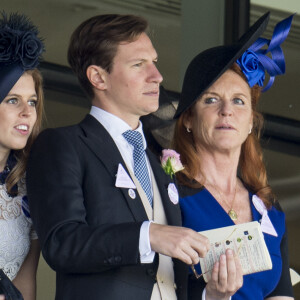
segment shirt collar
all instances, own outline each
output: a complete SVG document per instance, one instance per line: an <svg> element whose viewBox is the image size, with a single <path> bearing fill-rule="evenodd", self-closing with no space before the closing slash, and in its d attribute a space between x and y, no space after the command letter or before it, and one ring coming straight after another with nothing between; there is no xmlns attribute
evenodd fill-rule
<svg viewBox="0 0 300 300"><path fill-rule="evenodd" d="M127 143L126 139L122 135L125 131L133 129L124 121L118 117L98 107L92 105L91 109L90 114L97 119L108 132L114 140L118 139L119 140L121 139ZM143 141L144 147L145 150L147 146L147 145L143 131L142 123L143 122L139 121L139 125L137 129L134 130L140 133L141 133Z"/></svg>

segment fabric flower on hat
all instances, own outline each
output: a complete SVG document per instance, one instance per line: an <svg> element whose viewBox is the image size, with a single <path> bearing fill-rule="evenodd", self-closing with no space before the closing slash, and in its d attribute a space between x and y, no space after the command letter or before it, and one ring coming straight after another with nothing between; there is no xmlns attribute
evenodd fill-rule
<svg viewBox="0 0 300 300"><path fill-rule="evenodd" d="M16 39L15 35L11 32L7 30L2 29L1 31L0 29L0 62L8 62L13 58L15 50L15 39Z"/></svg>
<svg viewBox="0 0 300 300"><path fill-rule="evenodd" d="M44 50L43 40L38 36L39 34L38 28L34 25L28 17L22 14L14 13L7 15L4 11L0 12L0 104L18 80L27 70L31 70L37 68L38 65L41 58L41 55Z"/></svg>
<svg viewBox="0 0 300 300"><path fill-rule="evenodd" d="M252 87L256 84L260 85L258 86L263 86L264 81L265 77L265 70L263 66L260 62L257 55L252 51L250 50L246 50L243 54L237 61L238 64L245 75L247 79L249 86Z"/></svg>
<svg viewBox="0 0 300 300"><path fill-rule="evenodd" d="M9 65L15 63L20 63L20 66L22 66L23 70L27 70L36 68L39 62L41 55L44 50L44 47L42 39L38 37L38 29L31 22L26 16L17 14L12 14L8 17L5 13L2 13L2 18L0 21L0 63L3 63L5 65Z"/></svg>
<svg viewBox="0 0 300 300"><path fill-rule="evenodd" d="M250 87L257 83L261 86L263 86L264 79L265 77L261 74L267 72L270 76L268 83L263 87L262 91L263 92L267 91L273 84L276 76L281 75L285 73L285 61L283 52L281 48L281 45L287 37L290 30L292 21L294 14L280 22L275 26L271 40L263 38L258 38L243 54L237 61L243 72L247 78ZM262 47L267 46L267 49Z"/></svg>
<svg viewBox="0 0 300 300"><path fill-rule="evenodd" d="M164 170L166 174L170 175L171 177L172 178L175 173L184 169L180 159L180 153L179 155L176 151L169 149L163 149L162 152L161 163Z"/></svg>
<svg viewBox="0 0 300 300"><path fill-rule="evenodd" d="M39 57L43 51L43 46L40 42L40 41L34 33L30 32L26 32L20 39L20 43L18 51L18 54L22 63L25 68L32 68L38 64Z"/></svg>

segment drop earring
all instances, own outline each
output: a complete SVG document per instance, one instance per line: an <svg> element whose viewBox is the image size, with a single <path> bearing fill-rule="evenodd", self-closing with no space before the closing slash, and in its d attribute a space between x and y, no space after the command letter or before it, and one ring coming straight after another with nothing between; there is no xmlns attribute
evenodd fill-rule
<svg viewBox="0 0 300 300"><path fill-rule="evenodd" d="M252 127L251 127L248 134L250 135L252 132Z"/></svg>

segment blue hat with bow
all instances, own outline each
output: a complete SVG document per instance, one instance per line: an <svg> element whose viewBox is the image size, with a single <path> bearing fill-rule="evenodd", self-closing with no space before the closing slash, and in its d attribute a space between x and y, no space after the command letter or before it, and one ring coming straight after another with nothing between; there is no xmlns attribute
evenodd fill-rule
<svg viewBox="0 0 300 300"><path fill-rule="evenodd" d="M243 36L235 44L210 48L200 53L192 60L187 69L185 75L181 94L177 110L174 117L177 118L197 101L204 91L208 88L225 72L230 68L233 63L237 63L246 77L250 87L256 84L260 86L266 85L261 91L267 91L273 83L276 75L280 75L285 73L285 62L283 53L280 45L286 38L289 32L294 14L278 23L276 26L271 40L260 38L267 26L269 19L269 11L255 22ZM266 71L270 76L269 83L264 84ZM271 57L267 56L268 53Z"/></svg>
<svg viewBox="0 0 300 300"><path fill-rule="evenodd" d="M8 16L3 11L0 14L0 104L9 92L26 70L35 69L38 65L41 58L41 55L44 50L44 45L41 38L38 37L39 31L26 16L20 14L14 13Z"/></svg>

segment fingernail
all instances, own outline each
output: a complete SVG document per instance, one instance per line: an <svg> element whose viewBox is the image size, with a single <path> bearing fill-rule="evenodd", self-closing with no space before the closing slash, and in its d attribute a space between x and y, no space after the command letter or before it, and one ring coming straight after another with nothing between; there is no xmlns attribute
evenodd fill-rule
<svg viewBox="0 0 300 300"><path fill-rule="evenodd" d="M232 256L233 254L233 253L232 249L228 249L227 252L228 255Z"/></svg>

